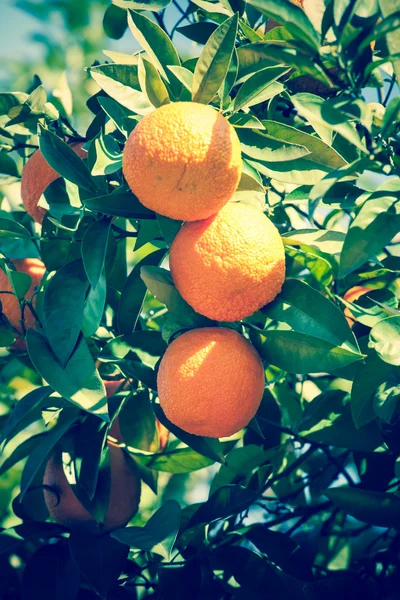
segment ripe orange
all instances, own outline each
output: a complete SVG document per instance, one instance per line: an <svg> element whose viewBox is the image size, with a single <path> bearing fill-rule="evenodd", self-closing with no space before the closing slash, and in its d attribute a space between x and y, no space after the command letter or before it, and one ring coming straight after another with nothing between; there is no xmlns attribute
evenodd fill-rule
<svg viewBox="0 0 400 600"><path fill-rule="evenodd" d="M71 528L82 528L93 533L111 530L126 525L136 513L139 507L141 487L140 480L122 449L108 443L111 479L109 502L103 525L101 529L93 517L82 504L75 494L64 473L61 454L55 453L50 459L46 467L43 483L54 491L44 489L45 502L50 513L55 522Z"/></svg>
<svg viewBox="0 0 400 600"><path fill-rule="evenodd" d="M259 406L264 390L264 370L260 357L250 343L235 330L224 328L201 328L186 332L171 343L162 359L158 373L158 392L160 403L168 419L176 425L189 433L216 438L230 436L246 426L254 416Z"/></svg>
<svg viewBox="0 0 400 600"><path fill-rule="evenodd" d="M158 435L159 447L159 451L163 451L168 443L169 435L169 431L156 417L156 426ZM110 398L122 384L124 380L117 380L113 381L104 381L105 386L107 395L107 398ZM110 431L110 435L117 440L122 441L123 437L120 429L118 417L113 423ZM111 440L109 443L112 444Z"/></svg>
<svg viewBox="0 0 400 600"><path fill-rule="evenodd" d="M182 297L200 314L219 321L235 321L250 315L260 308L274 299L281 289L285 275L284 247L279 232L271 221L260 210L245 204L230 202L216 215L206 220L185 224L179 231L172 244L170 256L170 267L173 280Z"/></svg>
<svg viewBox="0 0 400 600"><path fill-rule="evenodd" d="M177 102L162 106L143 118L129 136L123 155L123 172L131 190L146 207L168 217L179 220L192 221L206 218L220 210L233 195L239 182L242 166L240 144L235 130L223 116L210 106L188 102Z"/></svg>
<svg viewBox="0 0 400 600"><path fill-rule="evenodd" d="M21 182L21 197L26 210L36 222L41 224L47 211L43 207L37 206L40 198L48 186L60 176L46 161L40 150L37 150L27 161L22 171ZM82 148L83 142L69 144L79 157L86 158L87 154Z"/></svg>
<svg viewBox="0 0 400 600"><path fill-rule="evenodd" d="M21 311L19 303L15 295L11 294L2 294L2 291L13 292L12 287L4 271L0 269L0 297L3 312L13 327L19 331L22 336L21 319ZM31 276L32 283L25 297L29 300L32 296L36 287L39 286L46 269L43 263L39 259L33 258L17 259L12 261L16 269ZM27 306L24 311L25 329L34 327L35 323L34 317ZM34 307L36 300L36 296L31 300Z"/></svg>
<svg viewBox="0 0 400 600"><path fill-rule="evenodd" d="M374 288L363 286L354 286L345 293L343 297L345 301L352 303L363 295L373 290ZM347 307L344 310L345 317L350 327L353 327L357 319L354 316Z"/></svg>

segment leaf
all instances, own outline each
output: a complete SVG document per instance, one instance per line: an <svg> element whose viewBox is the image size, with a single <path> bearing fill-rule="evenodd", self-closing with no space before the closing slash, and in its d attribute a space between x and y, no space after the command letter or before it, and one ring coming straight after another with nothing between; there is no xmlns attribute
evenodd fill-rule
<svg viewBox="0 0 400 600"><path fill-rule="evenodd" d="M195 42L200 44L205 45L210 36L214 33L218 26L215 23L203 21L202 22L198 22L187 25L186 26L178 27L176 31L187 38Z"/></svg>
<svg viewBox="0 0 400 600"><path fill-rule="evenodd" d="M146 286L141 277L141 268L145 266L154 266L159 264L162 260L165 254L165 250L156 250L146 256L133 268L126 281L122 290L117 313L118 326L120 333L130 333L135 329L142 307L147 290Z"/></svg>
<svg viewBox="0 0 400 600"><path fill-rule="evenodd" d="M53 276L46 288L43 303L43 318L46 335L53 351L63 368L67 364L77 342L81 330L84 308L84 304L89 284L85 272L82 261L79 259L64 266Z"/></svg>
<svg viewBox="0 0 400 600"><path fill-rule="evenodd" d="M7 440L9 440L33 422L41 418L41 408L43 403L48 397L52 391L50 387L44 386L33 390L16 402L4 426L1 431L0 438L0 444Z"/></svg>
<svg viewBox="0 0 400 600"><path fill-rule="evenodd" d="M37 331L29 329L27 333L27 340L28 352L31 360L38 372L49 385L63 397L81 408L98 416L107 422L109 421L105 389L85 340L81 337L64 369L59 365L44 336Z"/></svg>
<svg viewBox="0 0 400 600"><path fill-rule="evenodd" d="M134 331L131 333L115 337L105 345L99 357L103 361L117 362L126 358L129 353L134 353L138 359L148 366L154 368L160 357L165 352L167 347L159 331L150 331Z"/></svg>
<svg viewBox="0 0 400 600"><path fill-rule="evenodd" d="M210 523L216 520L226 518L233 515L236 515L250 507L257 500L257 493L254 491L239 485L227 485L217 489L214 493L212 493L207 501L201 505L199 509L194 514L190 520L189 526L192 527L201 523Z"/></svg>
<svg viewBox="0 0 400 600"><path fill-rule="evenodd" d="M167 7L171 2L171 0L143 0L143 2L139 2L135 0L113 0L114 4L122 8L127 9L129 8L135 10L147 10L157 12Z"/></svg>
<svg viewBox="0 0 400 600"><path fill-rule="evenodd" d="M160 553L168 562L171 558L171 554L178 532L180 524L181 512L180 506L176 500L167 500L151 517L144 527L128 527L116 530L110 534L112 537L133 548Z"/></svg>
<svg viewBox="0 0 400 600"><path fill-rule="evenodd" d="M98 285L104 266L111 223L110 219L103 217L90 225L84 235L82 242L81 250L83 263L87 277L90 283L94 288Z"/></svg>
<svg viewBox="0 0 400 600"><path fill-rule="evenodd" d="M168 247L170 247L174 239L181 227L182 223L181 221L174 220L164 216L157 213L157 221L162 235Z"/></svg>
<svg viewBox="0 0 400 600"><path fill-rule="evenodd" d="M157 70L151 62L140 56L138 66L138 71L139 79L142 90L147 96L152 105L157 108L170 102L168 91Z"/></svg>
<svg viewBox="0 0 400 600"><path fill-rule="evenodd" d="M93 535L77 530L73 530L69 537L69 547L74 563L83 577L89 581L101 598L105 599L108 593L113 587L117 585L118 578L125 565L129 550L126 546L120 543L108 535L98 536Z"/></svg>
<svg viewBox="0 0 400 600"><path fill-rule="evenodd" d="M238 15L236 14L222 23L210 37L201 54L197 62L194 74L192 92L192 101L205 104L209 103L218 91L227 74L234 48L238 23Z"/></svg>
<svg viewBox="0 0 400 600"><path fill-rule="evenodd" d="M233 115L229 117L229 121L234 127L239 128L261 129L263 131L264 127L260 121L253 115L246 113L240 112Z"/></svg>
<svg viewBox="0 0 400 600"><path fill-rule="evenodd" d="M333 504L351 516L359 520L378 527L393 527L397 529L400 527L400 498L394 494L369 491L354 487L341 487L325 490L324 493Z"/></svg>
<svg viewBox="0 0 400 600"><path fill-rule="evenodd" d="M127 28L126 12L116 5L111 3L107 8L104 15L103 20L103 27L106 35L112 39L118 40L122 38Z"/></svg>
<svg viewBox="0 0 400 600"><path fill-rule="evenodd" d="M112 135L100 133L98 137L91 143L89 154L93 153L93 166L90 173L94 176L99 176L112 174L120 170L122 166L122 154L116 141Z"/></svg>
<svg viewBox="0 0 400 600"><path fill-rule="evenodd" d="M161 302L166 305L170 312L179 314L192 313L193 309L186 303L180 295L173 282L169 271L155 266L143 266L140 270L140 276L146 285L147 289Z"/></svg>
<svg viewBox="0 0 400 600"><path fill-rule="evenodd" d="M365 153L367 152L365 145L361 141L357 131L353 125L349 122L349 116L344 112L329 104L329 99L328 101L309 93L299 93L291 97L292 102L300 114L307 119L321 136L325 143L330 144L329 136L326 136L326 128L341 135L353 145Z"/></svg>
<svg viewBox="0 0 400 600"><path fill-rule="evenodd" d="M141 115L147 114L154 109L147 99L146 95L141 92L136 67L132 65L122 64L107 64L96 66L90 68L90 75L100 87L103 90L113 99L129 110Z"/></svg>
<svg viewBox="0 0 400 600"><path fill-rule="evenodd" d="M289 69L285 67L270 66L260 70L245 81L240 88L235 98L234 105L234 110L237 111L243 108L249 107L264 101L280 93L285 89L282 84L271 85L280 77L288 73Z"/></svg>
<svg viewBox="0 0 400 600"><path fill-rule="evenodd" d="M350 364L363 359L363 355L357 352L348 350L326 341L307 334L284 330L270 330L262 332L251 330L250 338L263 359L269 363L291 373L320 373L325 372L330 373Z"/></svg>
<svg viewBox="0 0 400 600"><path fill-rule="evenodd" d="M175 78L167 68L170 65L181 66L178 54L171 40L161 27L142 14L128 8L128 25L134 37L146 52L150 60L168 83L170 83L172 91L175 96L179 95L181 86L180 82Z"/></svg>
<svg viewBox="0 0 400 600"><path fill-rule="evenodd" d="M14 161L8 153L0 150L0 182L2 179L1 175L4 175L14 177L18 177L19 173L16 165Z"/></svg>
<svg viewBox="0 0 400 600"><path fill-rule="evenodd" d="M125 402L118 416L118 420L123 440L126 445L131 447L150 452L158 450L158 439L153 411L152 410L150 401L149 390L139 390Z"/></svg>
<svg viewBox="0 0 400 600"><path fill-rule="evenodd" d="M63 410L58 420L57 424L51 431L41 438L40 442L32 451L29 455L27 462L25 464L21 479L21 484L20 499L22 500L40 469L50 455L54 447L77 419L79 417L79 413L76 408L70 407Z"/></svg>
<svg viewBox="0 0 400 600"><path fill-rule="evenodd" d="M40 149L45 159L52 168L62 177L75 184L79 187L94 193L96 189L95 184L86 165L83 161L70 146L52 132L39 125L39 132L40 130L39 141Z"/></svg>
<svg viewBox="0 0 400 600"><path fill-rule="evenodd" d="M19 106L25 102L28 98L28 94L21 92L0 92L0 115L2 116L8 114L9 110L15 106Z"/></svg>
<svg viewBox="0 0 400 600"><path fill-rule="evenodd" d="M16 238L24 238L29 239L31 236L27 229L22 225L16 221L12 220L12 219L0 217L0 236L4 239L5 237Z"/></svg>
<svg viewBox="0 0 400 600"><path fill-rule="evenodd" d="M168 68L183 85L185 89L191 92L193 83L193 73L189 70L184 67L180 66L168 66Z"/></svg>
<svg viewBox="0 0 400 600"><path fill-rule="evenodd" d="M202 436L193 435L182 430L169 421L165 415L159 403L154 402L153 405L154 412L159 421L176 437L198 453L208 458L214 462L224 462L224 448L219 439Z"/></svg>
<svg viewBox="0 0 400 600"><path fill-rule="evenodd" d="M351 415L349 395L340 390L326 390L308 403L301 417L294 426L293 430L310 441L341 448L346 448L353 451L363 451L370 452L382 445L383 441L380 431L376 422L371 422L366 425L356 429Z"/></svg>
<svg viewBox="0 0 400 600"><path fill-rule="evenodd" d="M106 96L99 96L97 99L100 105L103 110L107 115L114 123L121 133L126 136L129 132L126 125L126 121L128 121L130 116L133 116L133 113L124 107L119 103L115 100Z"/></svg>
<svg viewBox="0 0 400 600"><path fill-rule="evenodd" d="M351 411L354 423L357 429L368 423L376 418L376 416L373 405L374 395L376 390L387 378L393 369L389 364L381 360L375 351L370 349L366 358L360 366L360 368L354 380L351 392Z"/></svg>
<svg viewBox="0 0 400 600"><path fill-rule="evenodd" d="M91 415L80 424L79 431L75 433L73 446L74 450L74 464L76 481L80 490L82 490L87 494L89 501L93 502L99 480L99 472L106 461L103 452L105 448L108 429L108 424ZM109 495L109 488L108 490L106 502L108 509ZM103 520L104 516L103 512L99 520ZM106 469L110 466L107 464ZM101 491L99 496L102 496Z"/></svg>
<svg viewBox="0 0 400 600"><path fill-rule="evenodd" d="M398 31L392 31L387 34L386 39L390 55L397 58L397 59L393 61L393 66L397 81L400 81L400 60L398 56L400 52L400 45L399 40ZM391 15L397 12L399 8L396 0L379 0L379 5L381 10L382 16L385 19Z"/></svg>
<svg viewBox="0 0 400 600"><path fill-rule="evenodd" d="M400 229L400 179L396 178L386 182L370 195L369 199L365 202L348 230L345 240L341 257L338 277L342 278L356 270L368 260L374 257L397 234Z"/></svg>
<svg viewBox="0 0 400 600"><path fill-rule="evenodd" d="M233 483L243 483L244 486L246 481L250 478L254 469L267 462L269 454L266 451L254 444L250 444L240 448L234 448L227 454L225 464L221 465L220 469L214 478L210 490L210 494L213 494L217 489Z"/></svg>
<svg viewBox="0 0 400 600"><path fill-rule="evenodd" d="M46 433L39 433L41 434L34 435L28 438L19 444L15 449L2 463L0 467L0 476L7 472L10 468L14 467L17 463L24 459L28 457L37 446L40 441L46 436Z"/></svg>
<svg viewBox="0 0 400 600"><path fill-rule="evenodd" d="M380 321L380 320L392 315L397 315L398 301L395 295L388 289L383 288L381 289L371 290L356 300L352 303L345 302L351 312L352 317L364 325L371 328Z"/></svg>
<svg viewBox="0 0 400 600"><path fill-rule="evenodd" d="M327 254L340 254L345 237L344 233L340 231L315 229L306 229L302 230L298 229L290 232L285 232L282 238L284 244L292 246L309 247L316 249Z"/></svg>
<svg viewBox="0 0 400 600"><path fill-rule="evenodd" d="M63 540L40 548L29 558L23 572L22 586L24 599L29 600L36 600L38 597L43 598L52 598L52 600L70 600L77 597L80 585L80 575L72 559L67 545Z"/></svg>
<svg viewBox="0 0 400 600"><path fill-rule="evenodd" d="M82 333L84 337L89 338L93 336L101 325L106 301L107 291L107 284L104 270L98 284L95 288L91 286L87 295L84 307L82 326Z"/></svg>
<svg viewBox="0 0 400 600"><path fill-rule="evenodd" d="M142 205L136 197L131 191L121 186L109 194L85 199L84 202L86 208L95 212L112 216L116 216L135 219L139 219L154 218L154 213Z"/></svg>
<svg viewBox="0 0 400 600"><path fill-rule="evenodd" d="M156 471L160 471L170 473L189 473L203 468L209 466L215 462L193 450L190 448L178 448L174 450L168 450L159 454L147 455L132 451L131 453L135 460L143 465Z"/></svg>
<svg viewBox="0 0 400 600"><path fill-rule="evenodd" d="M304 146L290 142L284 142L260 131L255 131L247 129L240 129L238 133L243 153L253 159L257 160L273 162L290 161L306 156L310 154L309 150Z"/></svg>
<svg viewBox="0 0 400 600"><path fill-rule="evenodd" d="M380 321L371 329L369 347L372 347L383 361L394 366L400 366L400 316L392 316Z"/></svg>
<svg viewBox="0 0 400 600"><path fill-rule="evenodd" d="M293 4L288 0L248 0L249 4L268 17L273 19L284 26L291 33L295 39L301 40L309 49L313 54L318 53L320 44L319 36L303 9Z"/></svg>
<svg viewBox="0 0 400 600"><path fill-rule="evenodd" d="M263 313L269 318L280 322L287 323L293 330L334 344L352 352L357 352L357 341L341 310L322 294L301 280L288 278L285 282L283 288L274 301L262 309Z"/></svg>
<svg viewBox="0 0 400 600"><path fill-rule="evenodd" d="M12 287L12 289L16 297L21 300L27 293L32 283L32 278L26 273L19 271L10 268L7 263L0 258L0 269L2 265Z"/></svg>

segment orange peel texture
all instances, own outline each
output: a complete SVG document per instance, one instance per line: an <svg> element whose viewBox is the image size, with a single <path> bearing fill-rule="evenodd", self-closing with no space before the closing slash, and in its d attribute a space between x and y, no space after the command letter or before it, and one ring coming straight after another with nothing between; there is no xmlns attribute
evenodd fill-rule
<svg viewBox="0 0 400 600"><path fill-rule="evenodd" d="M242 167L240 143L235 130L223 116L211 107L203 104L187 102L177 102L162 106L143 118L131 133L126 144L123 155L123 172L131 190L146 207L162 215L178 220L193 221L206 218L220 210L233 195L239 183Z"/></svg>
<svg viewBox="0 0 400 600"><path fill-rule="evenodd" d="M202 328L186 332L172 342L163 356L158 373L158 391L160 403L168 419L177 426L189 433L217 438L233 435L249 423L256 413L262 398L264 389L264 369L260 358L253 346L242 336L234 330L226 328Z"/></svg>
<svg viewBox="0 0 400 600"><path fill-rule="evenodd" d="M199 313L215 320L232 322L251 315L257 310L274 299L281 289L285 275L284 246L280 235L274 224L260 210L245 204L230 202L216 215L206 220L184 224L173 241L170 256L170 267L173 280L182 297Z"/></svg>

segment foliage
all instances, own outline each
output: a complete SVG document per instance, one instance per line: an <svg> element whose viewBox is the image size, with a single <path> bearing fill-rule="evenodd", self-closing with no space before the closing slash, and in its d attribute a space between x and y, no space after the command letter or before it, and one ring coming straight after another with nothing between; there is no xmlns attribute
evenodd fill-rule
<svg viewBox="0 0 400 600"><path fill-rule="evenodd" d="M37 78L29 88L0 94L1 268L15 281L9 259L41 256L48 273L36 295L37 328L27 333L27 348L7 348L14 335L5 315L0 315L2 429L3 459L0 467L3 528L0 534L1 598L181 598L318 600L340 594L380 599L398 596L399 510L399 421L400 359L398 303L400 207L400 99L393 93L400 73L399 36L400 14L391 0L331 0L311 17L288 0L194 0L183 8L181 2L117 0L104 11L105 34L118 39L128 28L142 50L130 55L106 50L107 61L92 56L86 66L95 92L86 103L92 119L84 136L79 135L71 123L72 109L53 91L49 96ZM181 224L144 209L122 179L121 160L125 141L141 117L162 104L176 100L210 103L234 125L241 141L245 169L234 199L263 206L284 238L288 279L275 301L234 326L253 342L263 360L267 377L264 398L255 419L236 438L222 441L189 435L166 421L157 401L156 372L167 344L180 332L210 323L192 310L179 295L168 272L168 249ZM104 443L112 423L119 414L131 439L121 446L134 462L148 494L159 492L153 510L141 511L129 526L97 537L51 523L43 499L43 470L56 445L73 458L77 435L93 435L93 445L85 444L79 485L101 504L108 492ZM46 189L40 204L49 210L40 229L14 199L24 160L38 147L61 177ZM73 36L82 24L71 17L89 18L89 0L76 2L57 3ZM197 58L182 59L173 42L177 33L199 44ZM180 480L209 486L208 498L174 494ZM155 416L172 431L167 448L157 452ZM373 289L352 304L343 299L344 293L357 284ZM107 403L102 380L128 381ZM82 161L66 143L83 140L88 159ZM21 2L25 9L45 14L50 3ZM33 304L20 290L21 314ZM356 320L352 330L343 314L348 307ZM21 491L17 496L10 481L17 472ZM379 102L366 102L372 88L377 90ZM279 23L273 29L263 27L269 18ZM72 98L64 79L64 98Z"/></svg>

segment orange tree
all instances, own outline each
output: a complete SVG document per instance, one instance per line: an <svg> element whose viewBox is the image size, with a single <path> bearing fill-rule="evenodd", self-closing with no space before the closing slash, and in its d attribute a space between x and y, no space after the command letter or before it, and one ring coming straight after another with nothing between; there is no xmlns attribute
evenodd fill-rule
<svg viewBox="0 0 400 600"><path fill-rule="evenodd" d="M400 321L398 310L400 162L398 75L400 14L393 0L331 0L312 7L287 0L196 0L189 2L117 0L105 10L104 28L109 37L120 38L128 27L142 49L134 54L106 51L107 61L86 66L98 90L86 103L91 122L86 132L77 132L62 101L51 101L37 79L29 91L0 93L1 251L0 379L2 463L1 468L0 596L6 600L38 598L275 599L323 600L337 595L377 599L398 597L400 537L399 459ZM177 32L197 44L198 57L183 60L173 44Z"/></svg>

